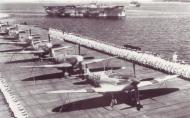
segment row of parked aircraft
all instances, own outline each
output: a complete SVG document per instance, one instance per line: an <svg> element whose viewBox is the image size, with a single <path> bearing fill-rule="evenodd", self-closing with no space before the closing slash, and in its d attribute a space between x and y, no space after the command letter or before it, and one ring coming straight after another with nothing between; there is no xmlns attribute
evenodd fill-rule
<svg viewBox="0 0 190 118"><path fill-rule="evenodd" d="M117 99L113 96L117 93L124 92L133 92L135 96L130 96L133 97L136 108L139 110L143 107L140 102L139 95L139 88L150 85L161 83L167 80L168 80L179 77L176 75L169 75L163 78L156 78L142 79L140 80L135 78L127 78L124 76L114 73L108 73L104 71L93 72L92 73L88 67L89 64L101 62L107 60L114 58L118 58L116 57L112 57L100 59L91 59L86 60L84 56L80 55L57 55L56 56L55 51L64 49L71 48L71 46L61 45L56 45L52 44L52 41L49 35L47 40L40 40L40 36L31 33L31 29L22 31L18 30L18 26L11 26L8 24L2 24L4 23L0 24L0 33L1 37L0 38L5 40L1 40L0 45L14 45L19 46L21 47L21 51L8 52L6 53L17 54L33 54L37 56L41 59L44 59L49 60L54 62L54 64L42 65L26 66L22 66L22 68L56 68L60 70L62 70L64 76L77 76L90 82L93 83L93 87L89 88L80 89L74 90L73 89L69 90L63 90L49 91L45 93L49 94L53 94L78 93L94 93L109 94L111 99L110 106L112 107L117 104ZM29 34L27 38L21 40L19 36L20 33L27 33L25 32L29 32ZM10 32L16 32L17 35L11 36ZM77 70L80 72L78 75L73 75ZM4 29L3 26L7 30L2 30ZM123 69L122 67L119 69Z"/></svg>

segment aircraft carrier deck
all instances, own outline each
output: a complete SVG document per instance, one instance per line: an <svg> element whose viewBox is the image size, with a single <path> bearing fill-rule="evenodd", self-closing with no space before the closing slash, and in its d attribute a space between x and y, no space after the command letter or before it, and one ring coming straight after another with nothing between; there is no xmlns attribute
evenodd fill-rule
<svg viewBox="0 0 190 118"><path fill-rule="evenodd" d="M190 114L190 82L179 78L169 81L162 85L149 86L140 90L140 95L141 103L145 106L138 112L135 107L130 104L128 99L128 95L117 95L119 105L115 105L112 110L109 105L110 98L99 94L55 94L53 95L45 94L45 92L54 90L63 89L75 89L87 87L92 87L88 84L79 84L83 80L72 78L64 79L61 74L61 72L55 69L25 69L19 68L19 66L28 65L36 65L44 63L46 64L50 62L41 62L36 59L36 57L29 55L15 55L14 58L12 54L3 54L3 52L7 52L13 50L19 49L20 47L4 45L1 45L0 50L0 64L1 68L0 69L2 76L8 83L14 92L17 98L21 103L28 113L29 117L34 118L73 118L77 117L86 118L137 118L189 118ZM139 79L145 78L156 77L160 77L165 75L164 73L153 70L140 66L136 66L136 74ZM112 67L126 66L128 68L124 70L117 70L117 72L131 76L133 76L133 71L132 64L128 62L117 59L110 60L108 65ZM96 55L95 59L96 58L108 57L107 56L98 52L83 48L81 48L81 52L90 56ZM47 31L36 27L32 27L32 32L36 33L41 35L41 39L47 39ZM106 64L109 62L101 62L103 63L94 64L89 67L96 69L103 69L102 65ZM3 116L4 109L0 111L0 116ZM62 41L55 41L55 43L65 43ZM74 53L76 52L69 49L69 53ZM28 25L22 28L28 29ZM62 51L57 53L63 53Z"/></svg>
<svg viewBox="0 0 190 118"><path fill-rule="evenodd" d="M0 117L5 118L14 118L14 116L12 112L8 106L7 102L6 101L2 92L0 92L0 101L1 99L0 106Z"/></svg>

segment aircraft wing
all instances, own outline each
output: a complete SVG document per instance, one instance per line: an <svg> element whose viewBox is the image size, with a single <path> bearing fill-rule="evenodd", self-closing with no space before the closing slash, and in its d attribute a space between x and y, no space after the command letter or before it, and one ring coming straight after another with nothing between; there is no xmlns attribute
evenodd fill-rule
<svg viewBox="0 0 190 118"><path fill-rule="evenodd" d="M8 36L0 36L0 39L3 39L7 37Z"/></svg>
<svg viewBox="0 0 190 118"><path fill-rule="evenodd" d="M25 42L0 42L0 44L7 44L20 45L24 45L28 43Z"/></svg>
<svg viewBox="0 0 190 118"><path fill-rule="evenodd" d="M0 35L4 35L8 34L8 32L0 32ZM0 37L1 39L3 36Z"/></svg>
<svg viewBox="0 0 190 118"><path fill-rule="evenodd" d="M107 60L119 57L117 56L113 56L115 57L111 57L102 59L96 59L86 60L81 63L84 65L95 63L101 62Z"/></svg>
<svg viewBox="0 0 190 118"><path fill-rule="evenodd" d="M16 39L16 37L14 36L1 36L0 39Z"/></svg>
<svg viewBox="0 0 190 118"><path fill-rule="evenodd" d="M19 67L26 68L68 68L72 66L71 64L67 63L60 63L62 64L57 64L45 65L31 66L21 66Z"/></svg>
<svg viewBox="0 0 190 118"><path fill-rule="evenodd" d="M25 51L11 52L6 52L6 54L40 54L45 52L43 50L39 50L37 51Z"/></svg>
<svg viewBox="0 0 190 118"><path fill-rule="evenodd" d="M63 46L61 47L53 48L54 51L56 51L64 49L71 48L73 46Z"/></svg>
<svg viewBox="0 0 190 118"><path fill-rule="evenodd" d="M94 89L81 89L77 90L71 89L73 90L63 90L51 91L45 92L48 94L58 94L71 93L93 93L94 91Z"/></svg>
<svg viewBox="0 0 190 118"><path fill-rule="evenodd" d="M57 94L72 93L105 93L114 92L118 92L124 90L124 88L128 85L118 85L104 84L102 85L101 83L101 87L93 88L95 87L91 88L81 89L74 90L76 89L67 90L63 90L51 91L45 92L48 94Z"/></svg>
<svg viewBox="0 0 190 118"><path fill-rule="evenodd" d="M167 76L166 76L162 78L154 78L156 79L152 78L151 80L146 80L140 81L140 84L139 82L138 87L142 87L150 85L152 85L164 82L164 81L176 78L180 75L169 75Z"/></svg>
<svg viewBox="0 0 190 118"><path fill-rule="evenodd" d="M72 93L104 93L115 92L119 92L125 90L128 85L129 87L129 84L114 85L110 84L101 84L101 86L96 88L92 87L94 88L79 89L75 90L76 89L64 90L51 91L45 92L48 94L57 94ZM160 83L166 80L173 79L179 76L177 75L171 75L167 76L163 78L157 78L150 81L151 80L143 81L137 85L139 86L137 87L141 87L151 85L158 83Z"/></svg>

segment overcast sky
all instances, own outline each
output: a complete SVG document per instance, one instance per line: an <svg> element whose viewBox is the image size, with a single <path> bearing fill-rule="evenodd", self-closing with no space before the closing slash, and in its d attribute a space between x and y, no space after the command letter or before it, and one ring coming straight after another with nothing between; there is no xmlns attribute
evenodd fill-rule
<svg viewBox="0 0 190 118"><path fill-rule="evenodd" d="M0 0L0 3L14 3L23 2L27 3L32 2L39 2L41 0Z"/></svg>
<svg viewBox="0 0 190 118"><path fill-rule="evenodd" d="M85 0L0 0L0 3L8 3L6 2L11 3L15 3L22 2L26 3L35 2L55 2L53 1L60 2L68 2L72 1L73 3L73 1L77 2L82 1L87 1ZM108 2L115 1L133 1L131 0L86 0L89 1L110 1ZM153 0L137 0L135 1L144 2L151 1Z"/></svg>

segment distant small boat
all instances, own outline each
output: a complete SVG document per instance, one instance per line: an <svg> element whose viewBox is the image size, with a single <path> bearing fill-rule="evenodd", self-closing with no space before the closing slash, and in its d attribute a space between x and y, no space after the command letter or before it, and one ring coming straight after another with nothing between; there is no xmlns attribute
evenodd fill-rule
<svg viewBox="0 0 190 118"><path fill-rule="evenodd" d="M140 3L136 1L132 1L132 3L131 1L129 6L140 7L142 5Z"/></svg>

